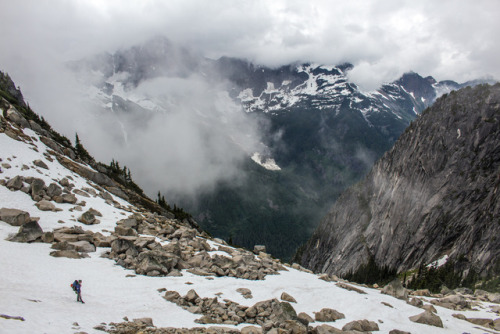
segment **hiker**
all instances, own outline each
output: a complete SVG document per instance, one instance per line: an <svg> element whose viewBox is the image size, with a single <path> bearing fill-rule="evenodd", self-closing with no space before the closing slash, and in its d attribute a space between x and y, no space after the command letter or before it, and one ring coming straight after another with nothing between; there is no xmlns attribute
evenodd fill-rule
<svg viewBox="0 0 500 334"><path fill-rule="evenodd" d="M72 285L73 290L74 290L77 295L77 302L79 302L84 303L84 302L81 297L81 288L82 280L75 280Z"/></svg>

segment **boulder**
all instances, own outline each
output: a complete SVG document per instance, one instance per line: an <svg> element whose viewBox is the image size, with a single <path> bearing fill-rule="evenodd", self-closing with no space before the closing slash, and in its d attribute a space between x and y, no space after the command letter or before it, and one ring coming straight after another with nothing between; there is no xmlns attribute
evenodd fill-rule
<svg viewBox="0 0 500 334"><path fill-rule="evenodd" d="M310 323L314 322L315 320L310 316L306 313L304 312L302 312L297 315L298 319L303 323L309 324Z"/></svg>
<svg viewBox="0 0 500 334"><path fill-rule="evenodd" d="M42 237L43 233L43 231L37 221L33 220L30 221L22 225L16 235L8 239L9 241L22 242L32 242Z"/></svg>
<svg viewBox="0 0 500 334"><path fill-rule="evenodd" d="M146 274L151 271L157 270L162 274L167 274L176 266L180 259L174 254L153 250L151 251L146 251L140 253L137 259L138 263L136 270L137 274Z"/></svg>
<svg viewBox="0 0 500 334"><path fill-rule="evenodd" d="M417 298L411 298L407 303L410 305L417 307L422 307L423 305L423 301L421 299Z"/></svg>
<svg viewBox="0 0 500 334"><path fill-rule="evenodd" d="M53 140L45 136L41 136L40 139L40 141L50 148L58 153L63 154L63 152L61 149L59 144L58 144Z"/></svg>
<svg viewBox="0 0 500 334"><path fill-rule="evenodd" d="M20 191L23 186L23 182L24 178L21 176L15 176L15 177L11 179L6 183L6 187L12 190L18 191L19 189Z"/></svg>
<svg viewBox="0 0 500 334"><path fill-rule="evenodd" d="M75 259L79 259L87 257L90 257L86 254L81 254L79 253L75 250L58 250L50 253L51 256L56 257L63 257Z"/></svg>
<svg viewBox="0 0 500 334"><path fill-rule="evenodd" d="M49 231L50 232L44 232L41 238L43 243L53 243L54 241L54 233Z"/></svg>
<svg viewBox="0 0 500 334"><path fill-rule="evenodd" d="M350 322L343 326L342 330L345 331L355 331L364 332L379 331L379 327L377 323L372 321L364 320L356 320L358 321L354 321Z"/></svg>
<svg viewBox="0 0 500 334"><path fill-rule="evenodd" d="M253 252L256 254L259 254L261 252L266 253L266 246L264 245L255 245L254 248Z"/></svg>
<svg viewBox="0 0 500 334"><path fill-rule="evenodd" d="M192 289L188 291L184 298L185 299L189 302L193 303L197 300L196 299L200 298L197 293L196 293L194 289Z"/></svg>
<svg viewBox="0 0 500 334"><path fill-rule="evenodd" d="M135 249L134 241L123 238L119 238L111 242L111 250L117 254L121 254L132 248Z"/></svg>
<svg viewBox="0 0 500 334"><path fill-rule="evenodd" d="M75 246L71 243L66 241L61 241L59 242L54 242L51 247L52 249L59 250L75 250Z"/></svg>
<svg viewBox="0 0 500 334"><path fill-rule="evenodd" d="M409 332L403 331L396 329L394 329L390 331L389 334L412 334Z"/></svg>
<svg viewBox="0 0 500 334"><path fill-rule="evenodd" d="M137 231L129 227L118 225L116 225L115 228L115 232L117 235L124 236L136 236L138 235Z"/></svg>
<svg viewBox="0 0 500 334"><path fill-rule="evenodd" d="M76 196L73 194L67 193L62 195L62 201L63 203L76 204L77 200Z"/></svg>
<svg viewBox="0 0 500 334"><path fill-rule="evenodd" d="M295 320L286 320L284 323L283 328L286 332L285 333L307 334L308 333L308 329L306 325L299 321Z"/></svg>
<svg viewBox="0 0 500 334"><path fill-rule="evenodd" d="M44 187L45 189L45 182L41 179L37 178L33 178L31 181L31 195L33 199L37 201L38 200L42 199L45 194Z"/></svg>
<svg viewBox="0 0 500 334"><path fill-rule="evenodd" d="M30 120L28 121L31 129L36 132L40 134L42 134L44 130L43 129L39 124L32 120Z"/></svg>
<svg viewBox="0 0 500 334"><path fill-rule="evenodd" d="M16 209L8 208L3 208L1 209L0 210L0 220L1 220L13 226L20 226L30 221L30 215L28 212Z"/></svg>
<svg viewBox="0 0 500 334"><path fill-rule="evenodd" d="M87 225L99 224L100 222L95 216L93 212L89 210L88 210L79 217L78 220L80 222Z"/></svg>
<svg viewBox="0 0 500 334"><path fill-rule="evenodd" d="M112 186L108 187L105 188L111 193L127 201L129 200L129 198L127 194L120 188ZM98 172L96 176L99 176L99 181L93 181L99 184L102 184L99 182L104 182L100 177L104 177L108 178L106 175L99 173Z"/></svg>
<svg viewBox="0 0 500 334"><path fill-rule="evenodd" d="M82 190L78 189L74 189L71 191L75 194L85 197L90 198L90 195L86 192Z"/></svg>
<svg viewBox="0 0 500 334"><path fill-rule="evenodd" d="M318 326L313 329L312 329L311 333L314 334L342 334L343 332L343 331L334 327L324 324L319 326Z"/></svg>
<svg viewBox="0 0 500 334"><path fill-rule="evenodd" d="M327 308L323 308L320 312L316 312L315 315L315 319L316 321L325 322L333 322L337 320L345 318L345 315L333 309Z"/></svg>
<svg viewBox="0 0 500 334"><path fill-rule="evenodd" d="M253 298L251 290L246 288L238 288L236 291L240 293L245 299L249 299Z"/></svg>
<svg viewBox="0 0 500 334"><path fill-rule="evenodd" d="M261 327L250 326L246 326L241 329L241 334L262 334L263 332Z"/></svg>
<svg viewBox="0 0 500 334"><path fill-rule="evenodd" d="M280 299L284 301L289 302L297 303L297 301L292 296L285 292L284 291L281 295Z"/></svg>
<svg viewBox="0 0 500 334"><path fill-rule="evenodd" d="M62 209L56 208L56 206L51 202L46 200L42 200L38 202L35 205L39 210L44 211L51 211L55 212L58 211L62 211Z"/></svg>
<svg viewBox="0 0 500 334"><path fill-rule="evenodd" d="M431 295L430 291L427 289L419 289L421 290L417 290L412 293L412 295L417 296L430 297Z"/></svg>
<svg viewBox="0 0 500 334"><path fill-rule="evenodd" d="M145 318L133 319L133 322L139 325L139 326L150 327L154 327L152 318L147 317Z"/></svg>
<svg viewBox="0 0 500 334"><path fill-rule="evenodd" d="M464 296L453 294L453 295L449 295L443 298L431 301L432 304L454 310L470 309L470 304Z"/></svg>
<svg viewBox="0 0 500 334"><path fill-rule="evenodd" d="M125 218L127 219L123 219L117 222L117 224L122 225L122 226L136 229L138 225L138 221L134 218Z"/></svg>
<svg viewBox="0 0 500 334"><path fill-rule="evenodd" d="M45 162L39 159L38 160L34 160L33 163L35 166L46 169L48 170L49 168Z"/></svg>
<svg viewBox="0 0 500 334"><path fill-rule="evenodd" d="M408 299L408 293L407 289L404 288L400 280L399 279L395 279L385 286L382 291L383 294L391 295L392 296L399 299L406 300Z"/></svg>
<svg viewBox="0 0 500 334"><path fill-rule="evenodd" d="M8 119L22 128L29 128L29 122L13 107L9 108L6 113L6 118Z"/></svg>
<svg viewBox="0 0 500 334"><path fill-rule="evenodd" d="M109 236L105 236L100 233L95 233L93 236L93 242L96 247L111 247L111 242L116 239L113 239L115 238Z"/></svg>
<svg viewBox="0 0 500 334"><path fill-rule="evenodd" d="M427 311L426 311L422 313L414 316L409 317L409 319L413 322L424 324L437 327L443 328L443 324L441 318L431 312Z"/></svg>
<svg viewBox="0 0 500 334"><path fill-rule="evenodd" d="M75 247L74 248L74 249L79 252L86 252L84 253L95 252L96 250L96 246L87 241L81 240L83 241L70 242L69 244Z"/></svg>
<svg viewBox="0 0 500 334"><path fill-rule="evenodd" d="M46 193L50 198L52 198L56 196L61 196L62 194L62 188L60 187L55 183L51 183L47 188Z"/></svg>

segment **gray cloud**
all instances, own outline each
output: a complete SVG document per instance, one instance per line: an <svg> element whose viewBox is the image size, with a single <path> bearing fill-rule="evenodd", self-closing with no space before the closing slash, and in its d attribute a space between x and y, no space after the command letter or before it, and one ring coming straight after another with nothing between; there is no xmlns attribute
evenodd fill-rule
<svg viewBox="0 0 500 334"><path fill-rule="evenodd" d="M439 80L449 79L463 81L486 76L500 77L500 45L496 41L500 26L500 2L493 0L396 1L392 0L334 2L325 0L300 1L296 0L218 0L214 1L192 0L111 0L39 1L20 0L0 2L0 29L2 36L0 47L0 69L8 72L22 89L32 107L60 131L71 139L76 131L89 149L99 160L108 161L112 157L126 162L147 189L155 189L157 181L148 179L147 175L171 175L161 179L163 187L175 190L183 188L193 191L212 186L215 180L238 177L237 168L243 158L242 153L258 148L260 135L256 121L248 119L220 90L199 77L148 80L135 89L138 94L149 94L152 99L168 100L172 108L165 112L143 116L106 113L81 101L82 85L63 68L63 63L107 51L112 52L139 44L156 35L162 35L207 57L217 58L223 55L245 58L264 65L275 66L301 61L329 64L352 62L355 66L349 78L366 90L376 89L382 83L397 79L402 73L412 70L425 76L432 75Z"/></svg>
<svg viewBox="0 0 500 334"><path fill-rule="evenodd" d="M495 36L500 30L500 23L496 15L500 10L500 3L494 0L396 1L371 1L357 0L339 3L323 0L301 1L249 1L202 1L198 0L146 1L36 1L20 0L1 4L0 26L4 32L1 60L4 69L12 72L31 61L31 56L62 60L75 59L104 50L113 51L117 48L139 43L155 34L163 34L175 41L198 48L203 54L214 57L223 55L244 57L266 65L280 65L296 61L308 61L333 64L345 61L353 62L357 67L352 74L353 80L370 89L385 81L393 80L403 72L411 70L440 79L453 79L461 81L489 75L500 78L500 67L496 55L500 49Z"/></svg>

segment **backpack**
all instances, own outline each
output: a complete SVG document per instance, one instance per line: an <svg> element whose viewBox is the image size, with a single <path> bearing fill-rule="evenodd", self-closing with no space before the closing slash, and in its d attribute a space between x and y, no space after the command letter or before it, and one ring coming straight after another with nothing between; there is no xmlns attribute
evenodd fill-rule
<svg viewBox="0 0 500 334"><path fill-rule="evenodd" d="M74 292L75 291L76 293L77 289L77 281L76 281L70 285Z"/></svg>

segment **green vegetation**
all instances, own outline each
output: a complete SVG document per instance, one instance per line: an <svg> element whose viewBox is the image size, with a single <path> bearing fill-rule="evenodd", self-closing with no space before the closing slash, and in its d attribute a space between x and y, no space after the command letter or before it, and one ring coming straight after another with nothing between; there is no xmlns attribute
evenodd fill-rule
<svg viewBox="0 0 500 334"><path fill-rule="evenodd" d="M425 266L421 265L411 279L405 282L407 287L414 290L421 289L427 289L434 293L439 293L444 286L450 289L454 289L462 287L468 288L473 290L480 289L492 292L500 292L500 260L497 262L495 267L488 272L486 276L483 277L472 267L464 277L462 270L456 270L462 266L460 258L457 262L449 261L441 267L434 266Z"/></svg>
<svg viewBox="0 0 500 334"><path fill-rule="evenodd" d="M84 161L89 162L94 160L90 155L88 152L81 143L77 133L75 135L75 148L74 146L75 153L80 159Z"/></svg>
<svg viewBox="0 0 500 334"><path fill-rule="evenodd" d="M373 256L370 256L368 263L361 265L356 271L352 271L346 274L344 278L350 281L359 283L364 284L376 284L383 285L391 281L395 278L397 273L395 269L390 269L388 266L380 267L377 265Z"/></svg>
<svg viewBox="0 0 500 334"><path fill-rule="evenodd" d="M176 219L182 220L184 219L188 219L192 217L189 213L185 212L183 208L179 207L178 208L176 204L174 204L173 208L166 202L165 197L161 194L160 190L157 196L156 203L162 207L164 209L174 214Z"/></svg>
<svg viewBox="0 0 500 334"><path fill-rule="evenodd" d="M133 181L130 170L125 166L121 169L119 162L112 159L112 160L109 166L109 171L108 175L116 181L123 185L129 189L143 196L144 196L143 190Z"/></svg>

